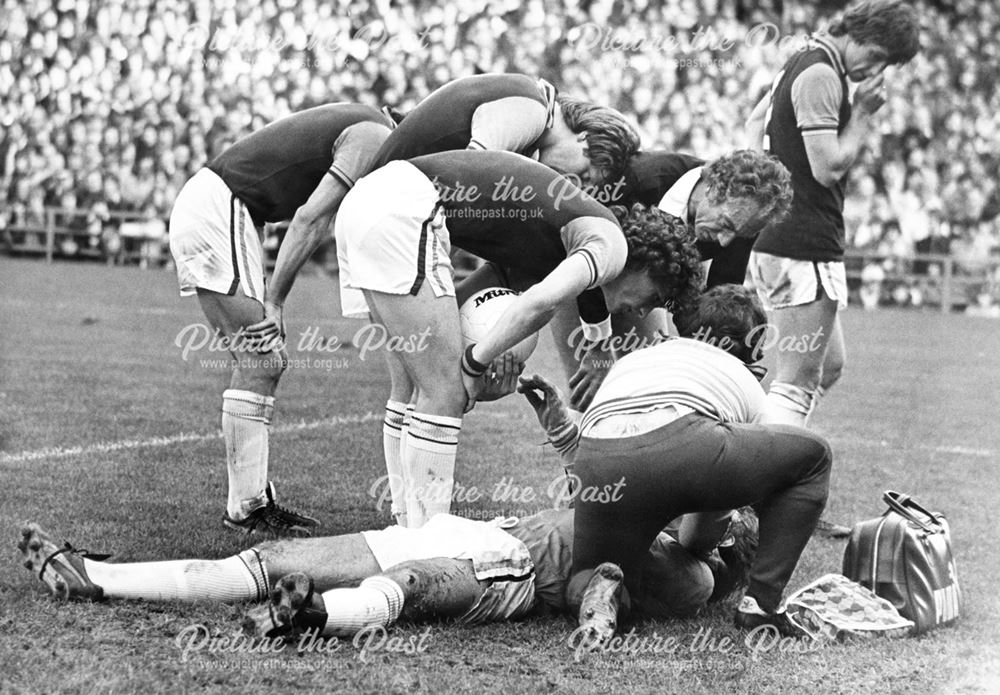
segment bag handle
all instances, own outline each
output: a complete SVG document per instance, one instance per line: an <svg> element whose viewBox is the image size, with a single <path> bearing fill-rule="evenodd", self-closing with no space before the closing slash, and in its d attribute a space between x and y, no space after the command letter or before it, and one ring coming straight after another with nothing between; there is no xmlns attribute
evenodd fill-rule
<svg viewBox="0 0 1000 695"><path fill-rule="evenodd" d="M919 526L927 532L936 532L941 526L933 514L914 500L908 495L889 490L883 494L883 500L889 507L893 511ZM929 521L918 518L910 509L920 512L925 515Z"/></svg>

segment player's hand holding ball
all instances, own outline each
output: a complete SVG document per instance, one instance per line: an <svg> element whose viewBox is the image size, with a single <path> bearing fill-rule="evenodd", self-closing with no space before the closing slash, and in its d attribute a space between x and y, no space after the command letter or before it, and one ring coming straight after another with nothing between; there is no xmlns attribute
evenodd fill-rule
<svg viewBox="0 0 1000 695"><path fill-rule="evenodd" d="M533 333L494 360L481 376L475 377L463 370L462 377L468 399L465 413L471 410L476 401L492 401L515 392L519 375L523 372L525 362L537 346L538 334ZM516 299L518 292L502 287L491 287L479 291L463 303L459 311L462 336L466 345L480 342L487 336L501 316Z"/></svg>
<svg viewBox="0 0 1000 695"><path fill-rule="evenodd" d="M518 378L524 369L524 363L517 361L515 355L508 351L493 361L489 369L481 378L484 386L478 395L477 401L494 401L511 394L515 392L518 384Z"/></svg>

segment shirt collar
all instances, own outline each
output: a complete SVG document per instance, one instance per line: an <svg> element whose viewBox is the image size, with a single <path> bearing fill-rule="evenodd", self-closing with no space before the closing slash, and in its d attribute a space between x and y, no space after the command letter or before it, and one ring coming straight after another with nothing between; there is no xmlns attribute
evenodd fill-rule
<svg viewBox="0 0 1000 695"><path fill-rule="evenodd" d="M670 188L659 202L658 207L661 211L689 222L688 206L693 190L701 178L703 167L699 166L684 173Z"/></svg>
<svg viewBox="0 0 1000 695"><path fill-rule="evenodd" d="M822 34L814 34L810 36L810 42L814 47L818 47L825 51L838 74L842 76L846 75L847 71L843 57L828 35Z"/></svg>

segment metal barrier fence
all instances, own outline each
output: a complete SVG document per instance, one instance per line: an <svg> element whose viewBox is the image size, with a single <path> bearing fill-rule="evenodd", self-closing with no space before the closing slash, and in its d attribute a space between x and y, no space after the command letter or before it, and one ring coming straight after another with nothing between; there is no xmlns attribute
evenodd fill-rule
<svg viewBox="0 0 1000 695"><path fill-rule="evenodd" d="M140 213L108 212L96 217L93 211L44 208L40 215L26 212L23 207L0 207L0 250L13 255L40 255L50 262L57 257L90 258L112 264L136 263L154 267L168 263L166 222ZM871 252L849 251L845 258L849 286L853 298L864 304L908 304L939 307L945 313L988 299L994 305L1000 302L1000 256L995 255L970 265L947 254L915 254L911 256L896 256ZM268 268L272 267L280 238L287 224L279 224L266 227L264 247ZM335 271L335 255L326 251L327 268ZM455 268L468 272L468 262L458 261Z"/></svg>

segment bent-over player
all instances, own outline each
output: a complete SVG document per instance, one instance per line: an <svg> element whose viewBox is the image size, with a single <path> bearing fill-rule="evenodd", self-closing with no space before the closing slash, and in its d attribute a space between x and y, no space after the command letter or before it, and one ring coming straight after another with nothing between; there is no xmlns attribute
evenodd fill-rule
<svg viewBox="0 0 1000 695"><path fill-rule="evenodd" d="M228 495L223 522L228 527L251 533L257 529L306 533L318 523L313 518L276 505L273 486L268 480L269 426L273 417L276 387L288 359L281 339L256 340L246 335L244 330L265 320L265 303L272 307L270 314L280 327L280 308L299 269L327 235L340 203L355 181L369 171L375 154L390 132L389 123L377 109L362 105L339 103L320 106L287 116L237 141L193 175L180 191L171 213L168 237L182 296L195 295L212 328L227 338L234 365L229 387L223 394L222 419L228 474ZM279 271L265 290L262 243L263 224L292 218L278 256Z"/></svg>
<svg viewBox="0 0 1000 695"><path fill-rule="evenodd" d="M463 416L483 388L487 365L547 322L561 303L595 297L612 312L642 311L659 306L684 307L696 300L701 275L696 249L682 224L656 211L620 209L622 220L555 171L523 156L505 152L452 151L390 163L361 180L346 197L335 224L340 269L341 299L344 316L375 319L391 339L406 340L426 333L425 350L386 352L392 384L386 409L384 448L394 513L401 524L417 526L450 506L457 444ZM540 280L520 295L481 342L463 347L449 255L452 245Z"/></svg>

